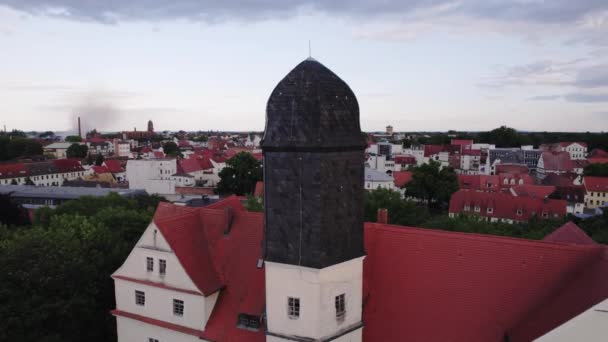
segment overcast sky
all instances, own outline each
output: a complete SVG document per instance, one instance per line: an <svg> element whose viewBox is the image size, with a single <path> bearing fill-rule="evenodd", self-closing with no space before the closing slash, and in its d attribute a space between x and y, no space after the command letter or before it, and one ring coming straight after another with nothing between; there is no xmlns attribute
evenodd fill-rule
<svg viewBox="0 0 608 342"><path fill-rule="evenodd" d="M156 130L263 130L266 99L278 81L308 55L308 41L312 40L312 55L349 83L359 100L363 130L382 130L391 123L397 131L426 130L483 130L505 125L524 130L608 131L608 0L468 0L454 1L432 0L315 0L221 0L0 0L0 124L23 130L65 130L73 128L79 114L85 127L110 130L144 129L148 119L153 120Z"/></svg>

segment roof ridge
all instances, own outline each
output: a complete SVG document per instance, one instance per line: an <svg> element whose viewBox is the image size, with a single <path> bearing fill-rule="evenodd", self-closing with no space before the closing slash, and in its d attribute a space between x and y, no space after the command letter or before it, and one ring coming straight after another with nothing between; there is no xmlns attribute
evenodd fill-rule
<svg viewBox="0 0 608 342"><path fill-rule="evenodd" d="M589 250L601 248L602 244L594 245L579 245L553 242L541 240L532 240L528 239L477 233L459 232L448 231L434 228L426 228L406 226L402 226L387 224L382 224L374 222L365 222L366 225L374 229L383 230L393 232L403 232L411 234L420 233L431 235L449 235L455 238L462 239L482 239L490 242L499 243L508 242L512 244L519 244L536 245L540 247L575 250Z"/></svg>

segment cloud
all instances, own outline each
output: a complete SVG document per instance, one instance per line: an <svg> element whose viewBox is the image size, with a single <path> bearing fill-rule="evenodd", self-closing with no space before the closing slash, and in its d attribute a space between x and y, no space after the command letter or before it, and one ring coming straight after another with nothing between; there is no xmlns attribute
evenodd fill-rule
<svg viewBox="0 0 608 342"><path fill-rule="evenodd" d="M593 103L608 102L608 93L570 93L563 96L564 99L570 102L587 103Z"/></svg>
<svg viewBox="0 0 608 342"><path fill-rule="evenodd" d="M578 71L578 73L574 82L575 86L583 88L587 88L608 87L608 64L604 64L602 65L596 65L584 68Z"/></svg>
<svg viewBox="0 0 608 342"><path fill-rule="evenodd" d="M389 16L394 17L411 15L421 12L433 16L460 15L468 17L511 22L564 23L582 22L593 28L604 25L604 17L593 16L608 10L608 3L604 0L553 0L549 2L540 0L523 0L501 1L477 0L386 0L382 1L370 0L286 0L282 1L266 0L170 0L115 0L93 1L71 0L0 0L0 4L22 11L30 13L109 23L126 20L190 19L212 22L229 19L259 20L297 15L304 12L361 18L368 17Z"/></svg>
<svg viewBox="0 0 608 342"><path fill-rule="evenodd" d="M510 86L534 85L557 86L571 85L575 76L580 68L580 65L587 60L580 58L562 62L547 60L541 60L526 64L506 67L501 65L497 67L497 75L485 78L480 81L478 85L483 88L491 88L498 89Z"/></svg>
<svg viewBox="0 0 608 342"><path fill-rule="evenodd" d="M564 96L560 95L546 95L544 96L536 96L528 98L528 100L533 101L551 101L560 99Z"/></svg>

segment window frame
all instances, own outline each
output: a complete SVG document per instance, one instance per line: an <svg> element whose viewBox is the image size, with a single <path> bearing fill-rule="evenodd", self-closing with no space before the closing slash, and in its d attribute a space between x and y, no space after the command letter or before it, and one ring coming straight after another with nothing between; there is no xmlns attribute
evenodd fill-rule
<svg viewBox="0 0 608 342"><path fill-rule="evenodd" d="M173 312L174 316L183 317L184 315L185 305L184 300L176 299L174 297L173 302Z"/></svg>
<svg viewBox="0 0 608 342"><path fill-rule="evenodd" d="M346 305L345 294L343 293L335 297L335 301L336 317L337 320L344 320L344 319L346 315Z"/></svg>
<svg viewBox="0 0 608 342"><path fill-rule="evenodd" d="M166 269L167 264L166 259L159 259L159 275L163 276L166 275Z"/></svg>
<svg viewBox="0 0 608 342"><path fill-rule="evenodd" d="M152 257L146 257L146 268L147 272L153 272L154 268L154 258Z"/></svg>
<svg viewBox="0 0 608 342"><path fill-rule="evenodd" d="M300 318L301 308L301 302L299 297L293 297L289 296L288 298L287 305L287 314L289 319L298 319Z"/></svg>
<svg viewBox="0 0 608 342"><path fill-rule="evenodd" d="M145 291L135 290L135 304L138 306L145 306Z"/></svg>

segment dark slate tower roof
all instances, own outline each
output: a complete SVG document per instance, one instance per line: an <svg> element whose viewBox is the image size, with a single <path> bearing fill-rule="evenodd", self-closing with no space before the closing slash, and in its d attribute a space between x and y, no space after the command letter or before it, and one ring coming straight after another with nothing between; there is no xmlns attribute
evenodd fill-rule
<svg viewBox="0 0 608 342"><path fill-rule="evenodd" d="M320 63L312 59L307 59L294 68L276 87L268 100L266 130L262 144L264 159L265 249L265 261L310 267L320 269L363 256L363 177L365 140L359 125L359 114L357 100L348 85Z"/></svg>
<svg viewBox="0 0 608 342"><path fill-rule="evenodd" d="M307 151L327 149L331 150L366 146L365 139L361 132L359 122L359 109L356 97L348 85L330 70L313 58L308 58L299 64L280 81L273 91L268 101L265 134L261 145L266 151L275 150L292 150Z"/></svg>

